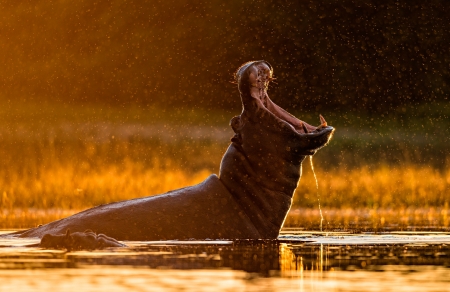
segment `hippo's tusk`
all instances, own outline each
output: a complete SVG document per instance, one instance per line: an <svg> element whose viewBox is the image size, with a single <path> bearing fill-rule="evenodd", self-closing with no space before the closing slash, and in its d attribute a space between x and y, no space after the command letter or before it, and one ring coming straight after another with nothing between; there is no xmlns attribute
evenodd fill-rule
<svg viewBox="0 0 450 292"><path fill-rule="evenodd" d="M301 123L301 125L305 133L306 134L310 133L309 132L304 123Z"/></svg>
<svg viewBox="0 0 450 292"><path fill-rule="evenodd" d="M327 127L327 123L323 116L321 115L319 115L321 123L322 128L323 127Z"/></svg>

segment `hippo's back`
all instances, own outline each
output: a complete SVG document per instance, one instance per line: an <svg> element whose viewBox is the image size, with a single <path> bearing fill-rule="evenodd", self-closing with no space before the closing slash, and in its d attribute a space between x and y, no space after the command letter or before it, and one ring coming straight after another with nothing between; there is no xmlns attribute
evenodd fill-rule
<svg viewBox="0 0 450 292"><path fill-rule="evenodd" d="M76 214L72 216L23 232L20 237L41 237L47 233L64 233L68 229L73 232L80 232L90 229L96 233L103 233L120 240L207 239L260 238L259 234L247 216L215 174L211 175L203 182L194 186L183 188L159 195L102 205Z"/></svg>

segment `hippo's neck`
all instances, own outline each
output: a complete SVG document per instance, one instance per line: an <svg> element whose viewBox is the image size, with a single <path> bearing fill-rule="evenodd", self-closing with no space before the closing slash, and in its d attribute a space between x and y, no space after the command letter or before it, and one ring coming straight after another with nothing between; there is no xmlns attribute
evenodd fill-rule
<svg viewBox="0 0 450 292"><path fill-rule="evenodd" d="M276 238L290 208L293 195L301 175L301 164L305 156L298 155L295 151L296 135L291 127L279 121L273 114L255 105L249 105L254 111L246 111L247 106L242 115L232 119L231 124L236 134L222 159L219 177L224 184L244 210L260 233L262 238Z"/></svg>
<svg viewBox="0 0 450 292"><path fill-rule="evenodd" d="M261 238L277 238L280 230L290 209L294 192L301 176L301 164L295 166L280 162L278 165L262 158L260 163L254 163L252 157L248 157L241 147L232 142L222 160L220 170L220 179L242 208L260 234ZM273 168L267 169L268 166Z"/></svg>

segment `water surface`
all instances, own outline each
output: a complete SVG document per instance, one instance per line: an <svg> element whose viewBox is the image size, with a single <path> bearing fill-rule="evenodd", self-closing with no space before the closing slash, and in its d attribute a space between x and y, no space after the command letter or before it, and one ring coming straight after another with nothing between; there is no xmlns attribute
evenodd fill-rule
<svg viewBox="0 0 450 292"><path fill-rule="evenodd" d="M129 247L94 251L46 250L26 245L37 243L39 239L19 239L13 238L0 240L0 291L102 291L276 291L450 291L450 233L440 232L394 232L378 234L365 233L353 234L343 232L339 233L309 232L285 228L278 240L194 241L125 242Z"/></svg>

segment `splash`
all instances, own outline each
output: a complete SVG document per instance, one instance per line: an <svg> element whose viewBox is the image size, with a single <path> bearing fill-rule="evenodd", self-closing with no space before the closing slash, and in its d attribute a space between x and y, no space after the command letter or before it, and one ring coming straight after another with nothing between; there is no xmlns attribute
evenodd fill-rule
<svg viewBox="0 0 450 292"><path fill-rule="evenodd" d="M314 170L312 155L310 157L309 155L311 168L315 179L316 184L317 192L318 203L321 220L320 223L320 230L322 233L323 222L324 220L321 208L320 200L320 196L318 182L317 177Z"/></svg>

